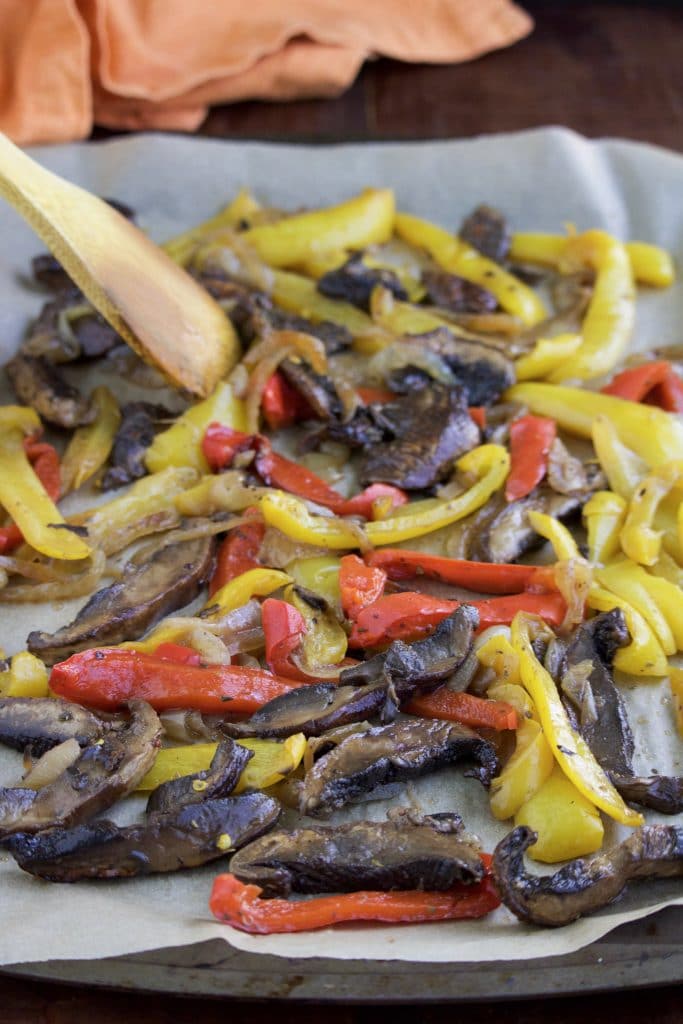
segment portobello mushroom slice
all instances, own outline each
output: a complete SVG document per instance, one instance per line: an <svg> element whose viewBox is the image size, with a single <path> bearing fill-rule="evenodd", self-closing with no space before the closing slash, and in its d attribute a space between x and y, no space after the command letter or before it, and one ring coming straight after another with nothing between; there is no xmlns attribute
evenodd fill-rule
<svg viewBox="0 0 683 1024"><path fill-rule="evenodd" d="M280 371L286 379L307 401L316 417L323 420L340 420L343 415L343 408L335 387L330 378L316 372L306 361L289 358L282 361L279 366Z"/></svg>
<svg viewBox="0 0 683 1024"><path fill-rule="evenodd" d="M362 890L409 890L444 891L459 883L476 883L483 877L484 871L477 840L462 833L462 821L457 814L442 814L420 818L405 811L382 822L360 821L332 827L311 826L290 831L273 832L243 847L231 860L230 870L242 883L259 885L265 897L287 897L292 893L350 892Z"/></svg>
<svg viewBox="0 0 683 1024"><path fill-rule="evenodd" d="M552 875L529 875L523 867L523 853L537 840L537 834L527 827L517 827L500 842L494 852L492 870L497 888L504 904L522 921L543 926L558 927L595 912L615 900L632 879L683 877L683 826L650 825L638 829L619 845L590 859L580 858L571 861Z"/></svg>
<svg viewBox="0 0 683 1024"><path fill-rule="evenodd" d="M322 682L317 684L301 686L266 703L245 722L224 722L221 728L227 735L238 737L283 738L301 732L308 736L317 736L333 728L353 722L360 721L382 712L388 705L391 713L392 707L386 684L381 682L370 686L346 686Z"/></svg>
<svg viewBox="0 0 683 1024"><path fill-rule="evenodd" d="M622 610L615 609L599 615L578 627L568 645L561 667L559 681L565 705L571 701L570 714L600 765L606 772L624 776L632 776L632 762L635 746L624 701L613 680L611 668L616 651L631 642Z"/></svg>
<svg viewBox="0 0 683 1024"><path fill-rule="evenodd" d="M84 747L100 738L111 725L80 705L56 698L23 698L16 697L0 699L0 743L21 751L29 747L33 756L40 756L48 750L70 739L76 739L80 746Z"/></svg>
<svg viewBox="0 0 683 1024"><path fill-rule="evenodd" d="M677 814L683 812L683 777L655 775L644 777L611 773L610 778L622 797L629 802L653 809L663 814Z"/></svg>
<svg viewBox="0 0 683 1024"><path fill-rule="evenodd" d="M421 371L409 368L413 390L380 407L381 424L392 436L391 440L373 446L366 451L359 466L359 475L362 483L385 482L409 490L419 490L431 487L449 474L456 459L479 444L479 429L469 415L465 393L461 387L446 387Z"/></svg>
<svg viewBox="0 0 683 1024"><path fill-rule="evenodd" d="M38 791L24 788L0 788L0 840L15 833L34 833L58 826L67 827L84 821L110 806L134 789L153 763L161 740L162 728L156 712L144 701L130 701L131 720L124 728L111 731L89 743L83 750L79 758L53 782Z"/></svg>
<svg viewBox="0 0 683 1024"><path fill-rule="evenodd" d="M486 786L497 771L497 759L494 747L472 730L459 724L434 720L405 718L388 725L374 727L359 734L344 738L330 752L323 755L307 773L301 790L300 809L303 814L320 814L340 807L378 786L405 781L424 775L448 764L464 761L471 766L465 774L476 776Z"/></svg>
<svg viewBox="0 0 683 1024"><path fill-rule="evenodd" d="M422 282L427 292L428 299L432 304L445 310L457 313L484 313L493 312L497 306L497 299L490 291L461 277L446 271L434 269L424 271L422 275Z"/></svg>
<svg viewBox="0 0 683 1024"><path fill-rule="evenodd" d="M545 485L541 485L528 496L508 504L499 495L486 505L491 514L488 522L480 520L479 529L472 539L472 545L467 557L473 560L497 563L513 562L526 552L543 543L529 523L527 513L533 510L541 511L560 519L565 519L581 508L588 495L581 497L574 495L558 495Z"/></svg>
<svg viewBox="0 0 683 1024"><path fill-rule="evenodd" d="M368 267L363 261L363 254L359 252L353 254L341 267L323 274L317 282L317 289L322 295L334 299L344 300L366 311L369 309L370 297L374 288L379 285L387 289L399 300L407 300L408 296L399 278L392 270Z"/></svg>
<svg viewBox="0 0 683 1024"><path fill-rule="evenodd" d="M69 429L92 422L95 416L95 411L73 386L68 383L54 365L41 356L31 356L20 352L4 367L17 398L24 404L33 407L43 419L55 425Z"/></svg>
<svg viewBox="0 0 683 1024"><path fill-rule="evenodd" d="M155 436L157 421L170 418L170 413L164 407L145 402L132 402L123 406L121 410L121 421L115 437L110 458L110 466L101 483L104 491L123 486L146 475L147 471L144 461L145 455Z"/></svg>
<svg viewBox="0 0 683 1024"><path fill-rule="evenodd" d="M464 220L458 232L459 237L488 258L498 263L502 263L506 260L509 253L512 238L510 229L506 219L502 213L494 208L485 204L480 204Z"/></svg>
<svg viewBox="0 0 683 1024"><path fill-rule="evenodd" d="M495 347L475 338L464 338L455 335L445 326L423 334L406 335L405 340L415 343L441 357L456 377L466 393L468 405L489 405L497 401L503 392L516 381L513 361Z"/></svg>
<svg viewBox="0 0 683 1024"><path fill-rule="evenodd" d="M183 806L167 813L151 815L143 824L121 827L106 819L68 829L53 829L34 835L21 834L12 838L7 844L18 865L30 874L54 882L73 882L88 878L124 878L155 873L163 873L196 867L221 857L260 836L277 822L281 808L276 800L262 793L254 792L231 797L207 800L198 805Z"/></svg>
<svg viewBox="0 0 683 1024"><path fill-rule="evenodd" d="M146 808L148 814L157 813L170 814L182 807L224 797L230 794L235 787L243 771L254 752L236 743L231 738L225 738L219 744L208 769L162 783L150 795Z"/></svg>
<svg viewBox="0 0 683 1024"><path fill-rule="evenodd" d="M36 631L30 632L27 642L28 649L50 665L88 647L119 643L137 638L164 616L189 603L197 594L211 574L213 563L214 537L203 537L161 547L142 565L136 567L122 579L94 594L72 622L52 634Z"/></svg>
<svg viewBox="0 0 683 1024"><path fill-rule="evenodd" d="M439 623L434 632L428 637L410 644L397 640L392 643L386 652L381 653L364 662L341 671L339 681L342 686L363 684L367 685L382 680L390 681L401 699L409 698L415 690L435 686L452 676L464 662L472 649L475 631L479 625L479 613L473 605L463 604Z"/></svg>

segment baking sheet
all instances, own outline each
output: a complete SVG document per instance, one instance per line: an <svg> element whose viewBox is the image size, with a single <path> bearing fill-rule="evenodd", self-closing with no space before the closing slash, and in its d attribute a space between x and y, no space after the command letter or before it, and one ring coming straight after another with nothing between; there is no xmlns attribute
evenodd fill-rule
<svg viewBox="0 0 683 1024"><path fill-rule="evenodd" d="M678 204L683 158L652 147L613 141L592 143L560 128L458 142L307 147L252 143L230 143L149 135L97 144L35 149L32 153L48 167L98 193L128 202L138 210L140 223L159 241L206 217L245 184L267 203L289 207L331 203L370 185L392 185L401 207L454 227L471 207L483 200L502 207L517 229L555 231L568 220L579 228L604 227L621 237L658 242L683 257L683 211ZM216 865L188 873L128 881L58 886L31 879L0 853L0 894L4 926L0 940L0 963L104 957L221 937L243 950L295 957L317 956L443 962L529 959L577 950L623 922L644 916L666 905L683 904L681 882L670 881L634 888L624 900L601 914L558 931L541 931L522 926L503 907L484 921L396 927L351 927L293 936L248 936L211 921L206 905ZM0 362L10 355L42 300L24 279L30 257L41 247L12 210L0 208L3 245L0 255ZM681 772L681 746L673 727L667 684L662 682L628 687L628 698L643 771ZM489 849L509 828L490 819L485 791L477 783L450 769L416 784L401 799L416 801L425 812L457 809ZM637 347L677 343L683 315L683 286L663 292L639 293ZM21 647L29 628L54 628L68 618L68 606L1 609L0 643L10 651ZM21 759L0 751L0 784L17 784ZM384 816L382 803L354 808L350 816ZM115 815L127 819L138 810L139 802L131 801ZM625 834L610 826L607 842ZM673 821L650 814L647 819Z"/></svg>

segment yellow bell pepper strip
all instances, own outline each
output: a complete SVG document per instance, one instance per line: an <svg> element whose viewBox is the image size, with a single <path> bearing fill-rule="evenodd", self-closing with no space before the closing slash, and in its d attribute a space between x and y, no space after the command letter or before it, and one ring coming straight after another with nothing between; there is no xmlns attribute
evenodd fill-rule
<svg viewBox="0 0 683 1024"><path fill-rule="evenodd" d="M640 283L656 287L667 287L674 283L675 277L675 268L669 252L653 244L637 241L624 243L634 277ZM518 261L522 263L538 263L551 266L559 266L564 258L568 237L557 235L537 233L514 233L512 239L510 257L513 262Z"/></svg>
<svg viewBox="0 0 683 1024"><path fill-rule="evenodd" d="M0 673L0 697L25 697L40 698L49 696L48 672L43 662L28 651L23 651L12 656L9 669Z"/></svg>
<svg viewBox="0 0 683 1024"><path fill-rule="evenodd" d="M51 558L63 560L78 560L89 557L92 549L83 539L70 530L69 526L51 499L30 463L23 444L24 434L41 428L37 416L27 417L20 407L6 406L0 412L0 501L27 543L37 551Z"/></svg>
<svg viewBox="0 0 683 1024"><path fill-rule="evenodd" d="M634 561L650 567L655 564L660 554L663 532L653 529L653 524L658 507L663 498L674 488L679 487L683 482L683 460L677 460L658 467L640 481L632 497L628 508L625 522L620 535L621 546L626 555Z"/></svg>
<svg viewBox="0 0 683 1024"><path fill-rule="evenodd" d="M615 652L614 668L631 675L650 677L662 677L668 674L667 660L657 637L643 616L628 601L593 582L587 597L587 606L594 611L606 612L618 607L624 614L631 639L631 643Z"/></svg>
<svg viewBox="0 0 683 1024"><path fill-rule="evenodd" d="M574 333L565 333L552 338L542 338L537 341L532 351L518 358L515 362L515 372L518 381L539 380L546 378L559 366L566 363L582 345L582 335Z"/></svg>
<svg viewBox="0 0 683 1024"><path fill-rule="evenodd" d="M239 744L253 751L254 755L246 765L234 790L234 794L250 789L265 789L278 783L298 767L306 750L306 737L300 732L283 741L256 739L241 739ZM165 782L208 769L216 752L218 743L204 743L185 746L162 748L157 754L154 764L137 786L137 791L150 792Z"/></svg>
<svg viewBox="0 0 683 1024"><path fill-rule="evenodd" d="M618 553L620 545L619 540L621 530L626 518L627 502L623 497L611 491L598 491L593 494L583 508L582 513L587 532L588 558L595 565L605 564Z"/></svg>
<svg viewBox="0 0 683 1024"><path fill-rule="evenodd" d="M389 333L384 338L389 344L392 335L422 335L441 328L446 328L454 335L465 338L476 337L453 322L427 310L406 302L399 301L386 289L380 287L373 290L371 301L371 311L374 322Z"/></svg>
<svg viewBox="0 0 683 1024"><path fill-rule="evenodd" d="M527 852L532 859L546 863L555 863L586 855L600 849L604 838L604 828L598 810L557 767L533 796L524 803L515 814L515 826L526 825L537 833L537 840Z"/></svg>
<svg viewBox="0 0 683 1024"><path fill-rule="evenodd" d="M492 669L496 674L498 682L486 692L495 699L501 699L513 704L521 714L527 716L532 711L533 707L520 684L519 659L508 638L500 633L495 633L484 641L480 646L476 647L476 656L479 662L486 667ZM520 704L520 694L527 698ZM514 688L520 691L515 700Z"/></svg>
<svg viewBox="0 0 683 1024"><path fill-rule="evenodd" d="M264 495L260 502L260 508L264 519L267 524L275 527L292 539L305 543L336 550L352 549L367 545L363 530L359 526L339 517L316 515L310 513L304 501L285 492L273 490ZM367 525L380 525L375 523Z"/></svg>
<svg viewBox="0 0 683 1024"><path fill-rule="evenodd" d="M394 544L421 536L460 520L484 505L491 495L502 487L509 471L510 458L506 449L500 445L488 444L475 448L460 458L456 464L458 471L476 476L477 480L470 488L455 498L431 502L420 511L415 511L415 503L402 506L396 514L383 520L366 523L365 531L370 542L376 546Z"/></svg>
<svg viewBox="0 0 683 1024"><path fill-rule="evenodd" d="M334 249L332 250L319 252L314 254L309 257L297 268L308 277L318 280L326 273L340 269L347 261L350 255L349 251L345 249Z"/></svg>
<svg viewBox="0 0 683 1024"><path fill-rule="evenodd" d="M145 455L145 463L149 472L156 473L170 466L184 467L188 466L201 473L207 473L209 468L201 447L203 437L210 423L219 422L240 430L246 428L246 416L245 403L236 397L230 382L221 381L212 395L191 407L177 419L174 424L155 438Z"/></svg>
<svg viewBox="0 0 683 1024"><path fill-rule="evenodd" d="M248 221L254 214L260 210L260 205L247 189L241 189L232 201L215 215L185 232L163 243L162 247L173 260L183 266L188 263L197 245L224 229L236 229L244 221Z"/></svg>
<svg viewBox="0 0 683 1024"><path fill-rule="evenodd" d="M648 622L664 652L668 656L676 653L677 647L671 627L657 601L652 595L649 581L654 579L640 566L629 560L625 559L620 561L616 561L595 571L595 577L598 584L608 589L632 605Z"/></svg>
<svg viewBox="0 0 683 1024"><path fill-rule="evenodd" d="M640 481L647 474L648 464L620 441L615 425L605 415L596 416L592 429L593 444L601 466L607 477L612 491L623 499L630 500Z"/></svg>
<svg viewBox="0 0 683 1024"><path fill-rule="evenodd" d="M683 738L683 668L671 666L669 672L675 722L679 735Z"/></svg>
<svg viewBox="0 0 683 1024"><path fill-rule="evenodd" d="M522 719L516 732L516 747L500 774L492 780L489 794L491 812L498 821L510 818L536 793L551 774L555 763L553 753L538 722L532 719Z"/></svg>
<svg viewBox="0 0 683 1024"><path fill-rule="evenodd" d="M123 495L84 513L70 517L70 521L85 525L88 530L88 536L93 546L110 555L122 550L133 540L153 532L176 525L180 518L174 504L175 497L185 491L197 478L196 472L190 468L171 467L136 481Z"/></svg>
<svg viewBox="0 0 683 1024"><path fill-rule="evenodd" d="M569 433L590 439L593 425L598 416L604 416L612 422L622 443L638 454L651 467L679 458L683 449L683 420L658 408L583 389L538 382L524 382L513 386L505 392L504 400L516 402L530 409L533 413L554 418L560 427ZM611 489L616 489L610 481Z"/></svg>
<svg viewBox="0 0 683 1024"><path fill-rule="evenodd" d="M570 531L555 517L536 511L529 511L528 520L534 531L551 543L557 560L581 559L581 555L575 540Z"/></svg>
<svg viewBox="0 0 683 1024"><path fill-rule="evenodd" d="M94 389L91 396L91 404L97 413L95 419L91 424L77 429L72 436L61 461L61 481L62 495L79 488L104 465L111 451L121 418L121 414L115 397L107 387L101 386Z"/></svg>
<svg viewBox="0 0 683 1024"><path fill-rule="evenodd" d="M285 267L300 264L321 251L341 249L362 249L369 245L387 241L392 233L395 211L394 191L387 189L366 189L359 195L335 206L285 217L272 224L263 224L243 232L241 238L252 247L260 258L272 267Z"/></svg>
<svg viewBox="0 0 683 1024"><path fill-rule="evenodd" d="M595 759L586 742L571 726L554 680L537 658L532 647L532 632L539 622L522 613L518 613L512 624L512 645L519 655L522 681L535 704L545 736L552 749L555 758L565 775L590 802L620 823L632 827L642 825L644 821L642 815L634 811L626 805Z"/></svg>
<svg viewBox="0 0 683 1024"><path fill-rule="evenodd" d="M355 338L376 333L373 322L369 316L351 304L342 300L328 298L319 293L315 281L289 271L275 270L272 277L271 295L276 304L286 310L297 314L314 322L329 321L347 328Z"/></svg>
<svg viewBox="0 0 683 1024"><path fill-rule="evenodd" d="M323 555L296 560L289 565L288 569L292 577L297 584L322 596L332 608L341 612L340 571L341 562L338 557Z"/></svg>
<svg viewBox="0 0 683 1024"><path fill-rule="evenodd" d="M582 326L582 345L567 363L557 368L550 376L551 381L562 381L569 377L590 380L607 373L615 367L626 353L635 323L635 291L630 261L623 245L604 231L592 230L568 239L560 268L572 273L586 267L593 269L596 275L593 291Z"/></svg>
<svg viewBox="0 0 683 1024"><path fill-rule="evenodd" d="M683 650L683 590L675 583L647 572L642 572L637 574L642 585L654 600L670 628L678 651Z"/></svg>
<svg viewBox="0 0 683 1024"><path fill-rule="evenodd" d="M668 580L683 589L683 569L674 558L665 551L662 551L657 562L652 567L648 567L648 571L653 574Z"/></svg>
<svg viewBox="0 0 683 1024"><path fill-rule="evenodd" d="M294 607L303 618L305 629L301 642L302 666L310 673L314 673L317 666L338 665L346 655L348 643L346 633L330 608L320 611L314 608L298 594L295 587L289 585L284 591L284 599Z"/></svg>
<svg viewBox="0 0 683 1024"><path fill-rule="evenodd" d="M400 238L419 248L425 249L436 263L449 272L484 287L494 295L503 309L516 316L527 326L532 326L546 317L546 312L541 301L534 291L500 266L454 235L434 224L406 213L396 213L395 230Z"/></svg>

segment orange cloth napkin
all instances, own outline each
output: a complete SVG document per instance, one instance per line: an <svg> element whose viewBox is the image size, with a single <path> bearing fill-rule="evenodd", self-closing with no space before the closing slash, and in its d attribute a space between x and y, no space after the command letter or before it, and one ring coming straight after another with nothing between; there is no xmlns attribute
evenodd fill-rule
<svg viewBox="0 0 683 1024"><path fill-rule="evenodd" d="M520 39L533 28L529 16L509 0L305 0L187 0L0 0L0 128L20 143L58 141L86 137L94 122L114 128L143 128L192 131L202 123L210 104L248 99L280 100L337 95L351 84L364 60L378 54L414 62L450 63L467 60Z"/></svg>

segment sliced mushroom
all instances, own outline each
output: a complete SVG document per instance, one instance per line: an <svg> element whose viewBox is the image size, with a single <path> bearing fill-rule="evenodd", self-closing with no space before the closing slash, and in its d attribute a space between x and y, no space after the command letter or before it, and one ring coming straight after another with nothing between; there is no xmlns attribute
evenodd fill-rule
<svg viewBox="0 0 683 1024"><path fill-rule="evenodd" d="M473 210L464 220L458 232L459 237L490 259L498 263L504 262L508 255L511 243L511 232L508 224L503 214L496 209L482 203Z"/></svg>
<svg viewBox="0 0 683 1024"><path fill-rule="evenodd" d="M339 686L334 683L318 683L297 688L270 701L257 711L246 722L224 723L222 729L226 734L237 737L255 737L272 738L285 737L301 732L308 736L316 736L338 726L359 721L382 712L389 701L386 684L378 683L372 686Z"/></svg>
<svg viewBox="0 0 683 1024"><path fill-rule="evenodd" d="M276 823L280 813L279 802L264 794L255 792L232 797L208 800L198 805L185 806L165 814L153 814L143 824L121 827L110 821L102 820L68 829L55 829L35 835L16 835L7 845L20 867L33 875L55 882L73 882L88 878L117 878L187 869L213 861L256 839Z"/></svg>
<svg viewBox="0 0 683 1024"><path fill-rule="evenodd" d="M125 728L111 731L87 745L77 760L52 783L38 791L20 788L0 788L0 839L18 832L32 833L59 826L66 827L84 821L111 806L119 799L134 789L153 763L161 740L162 728L157 715L149 705L141 701L133 701L129 704L131 719Z"/></svg>
<svg viewBox="0 0 683 1024"><path fill-rule="evenodd" d="M50 253L43 253L32 258L31 263L32 274L36 281L52 291L58 292L73 287L73 283L71 279L55 256Z"/></svg>
<svg viewBox="0 0 683 1024"><path fill-rule="evenodd" d="M463 278L442 270L433 269L424 271L422 275L422 282L426 290L429 301L437 307L456 313L489 313L496 309L498 303L496 298L490 291Z"/></svg>
<svg viewBox="0 0 683 1024"><path fill-rule="evenodd" d="M472 883L481 880L484 872L477 840L462 833L462 820L454 813L420 818L404 812L382 822L361 821L330 827L309 827L271 833L242 848L231 860L229 871L244 883L259 885L266 897L288 897L293 891L302 893L409 890L439 891L448 889L457 883Z"/></svg>
<svg viewBox="0 0 683 1024"><path fill-rule="evenodd" d="M517 827L499 843L494 852L492 868L496 886L504 903L520 920L537 925L558 927L597 911L617 898L632 879L649 878L683 877L683 828L659 825L641 827L619 845L590 859L582 858L571 861L552 875L530 875L523 868L523 854L537 839L537 834L527 827Z"/></svg>
<svg viewBox="0 0 683 1024"><path fill-rule="evenodd" d="M29 748L33 756L40 756L48 750L70 739L76 739L80 746L84 747L98 739L111 725L80 705L56 698L15 698L0 699L0 743L18 750Z"/></svg>
<svg viewBox="0 0 683 1024"><path fill-rule="evenodd" d="M316 416L323 420L333 419L338 420L342 418L343 412L342 405L336 390L330 378L314 371L307 362L289 358L282 361L279 367L280 371L288 381L306 400Z"/></svg>
<svg viewBox="0 0 683 1024"><path fill-rule="evenodd" d="M232 792L249 760L253 757L254 752L226 737L219 744L208 769L167 781L159 786L150 795L146 806L147 813L172 813L181 807L227 796Z"/></svg>
<svg viewBox="0 0 683 1024"><path fill-rule="evenodd" d="M479 516L479 528L471 539L467 557L474 560L497 563L513 562L527 551L537 546L542 541L529 524L527 513L532 510L540 511L561 519L568 517L582 506L584 500L574 495L558 495L545 485L541 485L527 497L507 504L501 496L497 496L485 506L490 514L486 523L484 513Z"/></svg>
<svg viewBox="0 0 683 1024"><path fill-rule="evenodd" d="M36 357L19 353L5 367L7 375L17 397L22 403L35 409L43 419L60 427L71 428L91 422L95 416L95 411L73 386L66 382L54 365L41 356Z"/></svg>
<svg viewBox="0 0 683 1024"><path fill-rule="evenodd" d="M375 727L358 735L349 736L320 758L306 775L301 793L300 810L306 814L318 814L338 808L378 786L397 781L406 781L428 773L448 764L463 761L473 766L465 773L476 776L486 786L497 770L497 759L493 746L470 729L460 724L426 719L405 718L388 725Z"/></svg>
<svg viewBox="0 0 683 1024"><path fill-rule="evenodd" d="M568 645L560 670L560 679L563 692L579 711L576 724L598 762L606 772L627 776L632 775L632 761L635 744L629 723L624 699L614 683L611 668L616 651L631 642L622 610L615 609L598 616L578 627ZM578 688L571 692L573 675L578 670ZM591 703L592 713L580 713L587 705L587 700ZM586 672L581 671L580 666L586 666Z"/></svg>
<svg viewBox="0 0 683 1024"><path fill-rule="evenodd" d="M436 685L452 676L464 662L472 649L475 631L479 624L479 615L475 606L464 604L441 621L433 633L427 638L408 644L400 640L392 642L387 651L376 655L367 661L340 671L340 685L365 685L383 680L391 682L401 699L410 697L416 688L423 689Z"/></svg>
<svg viewBox="0 0 683 1024"><path fill-rule="evenodd" d="M397 275L389 269L368 267L363 261L363 253L355 253L339 268L323 274L317 282L317 290L323 295L333 299L344 300L367 311L373 289L379 285L387 289L399 300L407 300L408 296Z"/></svg>
<svg viewBox="0 0 683 1024"><path fill-rule="evenodd" d="M124 405L121 410L122 419L114 440L109 467L102 481L102 490L107 490L120 487L146 475L147 471L144 461L145 455L155 436L155 426L158 421L170 418L170 412L161 406L145 402L135 402Z"/></svg>
<svg viewBox="0 0 683 1024"><path fill-rule="evenodd" d="M28 649L50 664L94 645L116 644L139 637L162 617L191 602L211 574L213 563L214 539L210 536L161 547L143 564L117 582L99 591L87 602L74 621L51 635L37 630L30 633L27 642Z"/></svg>
<svg viewBox="0 0 683 1024"><path fill-rule="evenodd" d="M515 382L514 365L509 357L494 346L473 338L465 338L455 335L446 326L424 334L405 335L406 340L440 356L454 374L465 391L469 405L489 405L498 400L501 394Z"/></svg>
<svg viewBox="0 0 683 1024"><path fill-rule="evenodd" d="M677 814L683 812L683 777L655 775L644 777L611 773L611 780L623 798L628 801L657 811L663 814Z"/></svg>
<svg viewBox="0 0 683 1024"><path fill-rule="evenodd" d="M445 477L452 469L457 458L477 445L479 441L479 429L469 415L464 390L458 387L447 388L421 371L413 370L410 379L414 389L381 407L381 423L392 436L391 440L370 447L362 458L359 473L362 482L386 482L411 491L430 487Z"/></svg>

